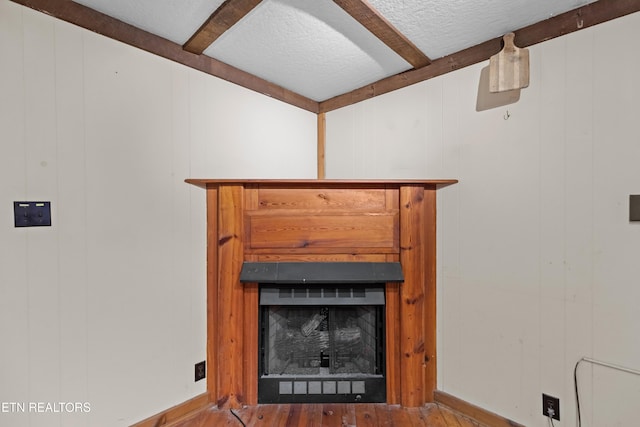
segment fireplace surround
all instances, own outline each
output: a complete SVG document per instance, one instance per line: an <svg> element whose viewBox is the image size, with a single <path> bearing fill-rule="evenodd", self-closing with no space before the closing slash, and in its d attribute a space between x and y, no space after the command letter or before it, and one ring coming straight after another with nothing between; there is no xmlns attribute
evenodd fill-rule
<svg viewBox="0 0 640 427"><path fill-rule="evenodd" d="M380 401L412 408L432 401L436 383L435 298L436 190L457 180L363 181L329 180L224 180L190 179L186 182L205 188L207 201L207 389L209 400L222 408L238 408L242 406L284 401L337 402ZM352 300L368 290L383 302L354 305L340 302L340 292ZM298 277L309 264L330 277L333 283L319 283L311 276ZM306 299L315 299L312 304L286 305L273 297L288 293L292 301L304 293ZM378 267L395 264L401 270L402 277L379 275ZM345 266L360 272L353 276L330 273ZM281 279L252 277L261 268ZM373 279L357 278L364 271L378 277ZM259 389L277 391L264 398ZM383 390L375 396L366 396L370 389ZM368 337L369 332L378 332L376 339Z"/></svg>
<svg viewBox="0 0 640 427"><path fill-rule="evenodd" d="M386 402L385 354L385 282L404 282L400 262L244 262L240 276L241 283L257 282L259 286L259 307L258 403L285 403Z"/></svg>

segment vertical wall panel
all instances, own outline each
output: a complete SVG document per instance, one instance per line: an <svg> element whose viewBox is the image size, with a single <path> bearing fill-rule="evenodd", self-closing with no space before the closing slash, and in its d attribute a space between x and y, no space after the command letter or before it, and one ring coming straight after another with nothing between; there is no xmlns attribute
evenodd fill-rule
<svg viewBox="0 0 640 427"><path fill-rule="evenodd" d="M59 243L58 250L60 293L59 315L60 335L60 400L67 402L88 402L88 373L87 280L86 203L87 191L85 183L86 171L84 136L84 80L83 65L84 61L81 29L57 21L54 26L55 36L55 95L56 129L58 176L55 225L58 230ZM63 426L85 426L88 420L82 415L64 413L61 417Z"/></svg>
<svg viewBox="0 0 640 427"><path fill-rule="evenodd" d="M538 207L541 224L545 224L540 229L540 272L539 276L540 298L540 308L546 315L540 317L540 349L538 353L541 364L548 367L540 372L540 388L555 396L566 390L567 380L565 363L554 363L557 359L556 349L564 347L566 333L563 328L550 335L541 332L554 329L562 319L565 308L564 302L566 245L565 239L567 190L565 185L566 169L565 127L567 106L565 102L558 102L558 99L566 99L567 66L566 61L567 38L559 38L546 43L545 49L537 49L539 61L532 63L532 74L535 79L540 81L538 99L540 147L540 203Z"/></svg>
<svg viewBox="0 0 640 427"><path fill-rule="evenodd" d="M201 254L206 252L206 228L198 226L206 224L205 212L196 214L196 209L206 210L206 202L199 193L194 195L189 191L184 191L184 177L190 175L191 159L190 146L189 70L177 64L171 64L171 87L170 96L171 116L170 120L171 132L170 172L171 184L171 238L173 243L170 248L171 282L180 285L171 287L170 292L174 310L188 315L173 318L166 327L169 335L174 337L172 348L174 364L179 368L172 372L172 381L178 383L193 374L193 364L205 359L206 344L199 340L194 340L190 334L185 334L184 331L192 331L193 336L206 336L206 315L204 309L206 305L206 289L199 285L199 279L207 275L201 258L184 257L184 254L199 250ZM206 389L206 380L190 384L183 390L185 400L191 396L203 393ZM194 215L185 220L186 211ZM187 365L183 360L189 360L193 362Z"/></svg>
<svg viewBox="0 0 640 427"><path fill-rule="evenodd" d="M25 197L30 200L52 200L52 226L19 230L26 234L27 248L27 274L28 302L29 366L27 379L29 386L29 401L54 401L60 398L60 284L58 276L59 262L58 254L59 230L57 223L57 173L58 169L56 132L55 37L54 22L41 14L26 11L23 15L24 23L24 60L25 138L24 143L26 151L25 162L27 181ZM58 414L47 420L29 413L29 421L31 426L60 425L60 418Z"/></svg>
<svg viewBox="0 0 640 427"><path fill-rule="evenodd" d="M0 205L0 216L2 223L0 230L0 310L0 378L0 402L17 402L28 401L29 395L29 303L27 280L27 247L26 232L13 228L13 201L26 199L25 148L24 144L25 114L23 45L24 42L22 8L10 2L0 2L0 56L2 64L2 78L0 78L0 92L2 96L0 103L0 131L2 135L0 146L0 194L2 198ZM19 413L5 413L0 415L0 423L18 427L28 426L28 417ZM3 386L11 383L11 387Z"/></svg>

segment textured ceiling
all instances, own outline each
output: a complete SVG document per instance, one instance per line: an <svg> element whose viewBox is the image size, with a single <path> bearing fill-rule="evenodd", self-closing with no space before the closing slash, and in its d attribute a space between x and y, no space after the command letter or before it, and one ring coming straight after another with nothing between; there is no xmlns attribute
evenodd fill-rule
<svg viewBox="0 0 640 427"><path fill-rule="evenodd" d="M211 57L316 101L322 101L413 68L410 64L382 42L331 0L264 0L210 45L203 54ZM526 26L593 2L595 0L369 0L369 4L426 55L432 60L446 56ZM124 22L182 45L191 37L217 8L223 4L222 0L76 0L74 1Z"/></svg>

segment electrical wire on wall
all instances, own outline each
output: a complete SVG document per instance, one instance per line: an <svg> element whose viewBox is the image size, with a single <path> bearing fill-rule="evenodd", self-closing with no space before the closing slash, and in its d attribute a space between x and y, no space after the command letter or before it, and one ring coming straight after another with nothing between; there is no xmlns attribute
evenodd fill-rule
<svg viewBox="0 0 640 427"><path fill-rule="evenodd" d="M582 357L581 359L577 361L574 367L574 388L575 392L577 413L578 423L578 427L581 427L581 415L578 384L577 373L578 367L581 362L586 362L605 367L620 371L629 373L640 376L640 371L605 362L590 358L586 357ZM553 427L553 421L552 424Z"/></svg>

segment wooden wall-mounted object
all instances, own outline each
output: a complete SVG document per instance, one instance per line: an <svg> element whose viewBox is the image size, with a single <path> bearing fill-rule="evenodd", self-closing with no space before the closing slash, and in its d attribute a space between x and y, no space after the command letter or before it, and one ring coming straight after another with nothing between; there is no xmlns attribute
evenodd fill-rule
<svg viewBox="0 0 640 427"><path fill-rule="evenodd" d="M503 36L504 45L503 49L498 53L490 57L489 76L490 84L489 91L494 93L520 89L528 87L530 76L529 53L528 49L524 48L518 48L514 43L515 33L509 33Z"/></svg>
<svg viewBox="0 0 640 427"><path fill-rule="evenodd" d="M439 186L454 184L456 180L372 181L313 180L203 180L191 179L186 182L205 188L207 193L207 320L208 393L210 401L222 408L233 408L257 404L258 358L258 283L239 283L240 270L244 261L321 262L338 261L401 262L405 279L404 283L386 283L386 353L387 403L415 407L432 401L436 385L435 299L436 190Z"/></svg>

